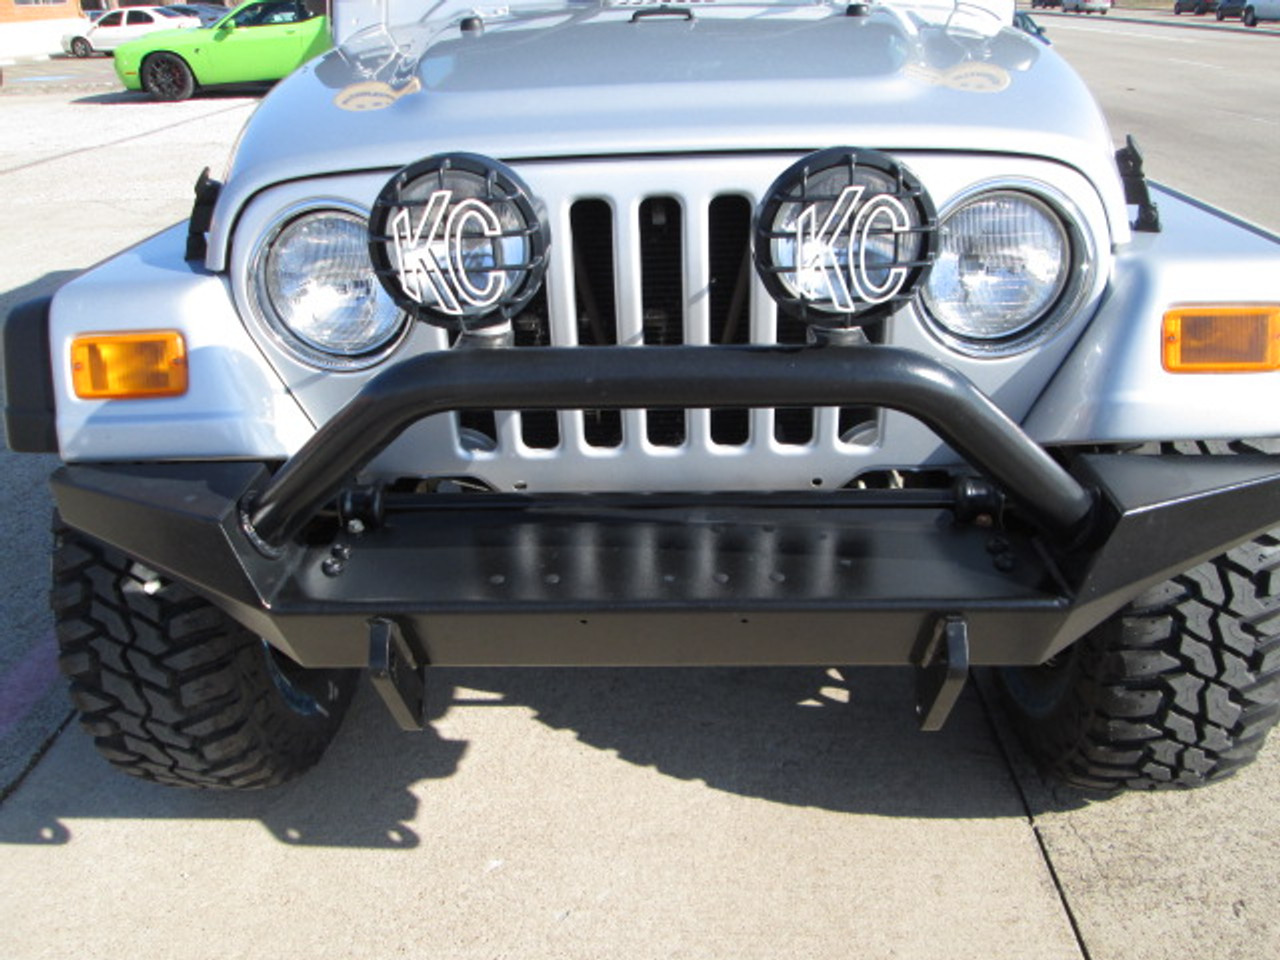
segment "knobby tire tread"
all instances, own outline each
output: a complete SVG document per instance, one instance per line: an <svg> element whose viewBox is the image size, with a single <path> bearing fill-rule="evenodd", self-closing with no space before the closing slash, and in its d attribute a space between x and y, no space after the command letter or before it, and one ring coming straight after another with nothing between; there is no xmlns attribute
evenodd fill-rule
<svg viewBox="0 0 1280 960"><path fill-rule="evenodd" d="M88 539L55 521L52 599L62 672L69 680L72 701L100 753L125 773L167 785L222 789L256 789L284 784L315 764L334 735L352 695L355 678L351 671L323 671L325 695L319 711L302 714L288 704L269 668L269 654L260 639L182 585L164 579L114 549Z"/></svg>
<svg viewBox="0 0 1280 960"><path fill-rule="evenodd" d="M1020 716L1017 730L1031 753L1049 773L1077 787L1103 792L1197 786L1223 779L1253 761L1280 715L1280 530L1274 530L1148 590L1067 652L1074 675L1062 698L1046 716ZM1165 445L1161 452L1205 455L1274 452L1274 444L1213 442ZM1004 687L1017 712L1023 713L1007 682Z"/></svg>

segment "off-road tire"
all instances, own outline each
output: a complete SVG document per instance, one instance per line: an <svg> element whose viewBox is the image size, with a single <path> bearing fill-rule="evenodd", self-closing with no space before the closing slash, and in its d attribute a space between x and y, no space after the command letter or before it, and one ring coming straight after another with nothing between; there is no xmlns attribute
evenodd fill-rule
<svg viewBox="0 0 1280 960"><path fill-rule="evenodd" d="M129 557L67 528L55 519L52 599L62 672L69 678L71 699L100 753L118 769L141 778L169 785L200 788L251 789L280 785L317 763L338 729L354 691L358 671L300 669L274 652L259 638L182 585L164 579Z"/></svg>
<svg viewBox="0 0 1280 960"><path fill-rule="evenodd" d="M1045 771L1077 787L1098 791L1199 786L1229 776L1253 760L1280 714L1280 530L1275 530L1152 588L1045 666L1000 670L1001 684L1017 733L1029 753ZM1214 445L1199 445L1200 452L1229 452Z"/></svg>

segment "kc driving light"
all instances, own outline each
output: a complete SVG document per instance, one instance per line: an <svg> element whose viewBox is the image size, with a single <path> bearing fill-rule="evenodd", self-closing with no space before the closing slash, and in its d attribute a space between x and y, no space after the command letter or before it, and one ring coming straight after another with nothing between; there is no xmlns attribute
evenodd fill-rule
<svg viewBox="0 0 1280 960"><path fill-rule="evenodd" d="M1068 228L1050 206L1031 195L1014 191L997 191L976 196L946 216L939 226L939 248L933 269L924 290L924 302L932 318L946 334L977 347L1003 345L1024 335L1050 314L1062 295L1071 273L1072 246Z"/></svg>
<svg viewBox="0 0 1280 960"><path fill-rule="evenodd" d="M905 166L877 151L840 147L813 153L784 172L769 189L755 219L755 253L757 268L766 287L784 311L812 323L856 324L881 317L900 302L910 298L927 273L932 254L935 216L933 206L920 183Z"/></svg>
<svg viewBox="0 0 1280 960"><path fill-rule="evenodd" d="M368 259L365 220L354 212L328 208L310 210L287 220L273 232L255 256L253 270L255 295L261 312L279 338L306 362L329 369L355 369L377 360L394 342L405 326L404 317L379 286Z"/></svg>
<svg viewBox="0 0 1280 960"><path fill-rule="evenodd" d="M538 291L545 268L550 233L528 190L513 171L494 160L469 154L446 154L427 158L398 171L384 187L374 206L369 225L369 256L386 291L409 315L452 330L473 330L495 325L515 317Z"/></svg>

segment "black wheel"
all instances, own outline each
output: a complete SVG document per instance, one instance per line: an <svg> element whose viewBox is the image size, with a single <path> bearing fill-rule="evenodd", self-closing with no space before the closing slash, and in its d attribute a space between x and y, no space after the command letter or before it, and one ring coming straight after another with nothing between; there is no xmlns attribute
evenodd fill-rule
<svg viewBox="0 0 1280 960"><path fill-rule="evenodd" d="M1216 19L1219 21L1225 21L1225 16L1224 12L1219 8L1216 12Z"/></svg>
<svg viewBox="0 0 1280 960"><path fill-rule="evenodd" d="M1257 20L1256 15L1252 7L1246 7L1243 12L1242 17L1243 24L1249 27L1256 27L1258 21Z"/></svg>
<svg viewBox="0 0 1280 960"><path fill-rule="evenodd" d="M62 672L69 678L71 695L82 725L106 759L125 773L164 784L197 788L252 789L279 785L301 774L319 760L341 723L360 674L350 670L303 670L266 646L265 642L181 585L164 580L143 565L56 522L52 595Z"/></svg>
<svg viewBox="0 0 1280 960"><path fill-rule="evenodd" d="M1195 786L1221 779L1253 761L1280 712L1280 529L1234 549L1152 589L1047 664L1031 668L1010 668L1000 671L1001 684L1019 736L1031 755L1046 771L1080 788L1105 791Z"/></svg>
<svg viewBox="0 0 1280 960"><path fill-rule="evenodd" d="M92 54L93 50L91 45L87 39L80 37L76 37L71 42L71 51L74 56L78 58L87 58Z"/></svg>
<svg viewBox="0 0 1280 960"><path fill-rule="evenodd" d="M190 98L195 90L195 81L190 69L182 58L174 54L166 52L159 52L149 56L143 63L141 69L141 79L143 88L157 100L166 101L181 101Z"/></svg>

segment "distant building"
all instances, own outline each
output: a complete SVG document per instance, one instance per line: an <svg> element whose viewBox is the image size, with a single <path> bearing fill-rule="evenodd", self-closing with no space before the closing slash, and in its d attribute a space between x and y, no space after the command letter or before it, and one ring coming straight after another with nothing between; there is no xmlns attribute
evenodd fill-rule
<svg viewBox="0 0 1280 960"><path fill-rule="evenodd" d="M70 17L78 17L86 10L104 10L116 5L109 0L0 0L0 23L28 23L32 20L64 20Z"/></svg>

